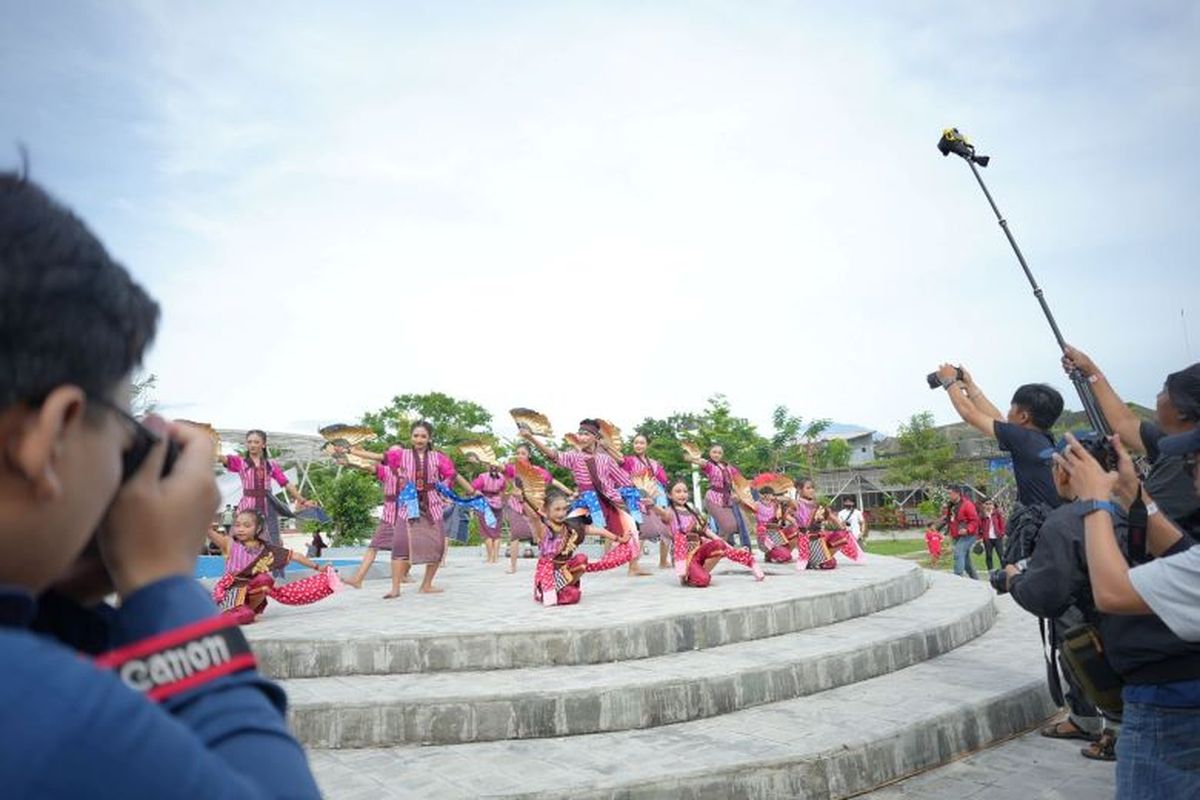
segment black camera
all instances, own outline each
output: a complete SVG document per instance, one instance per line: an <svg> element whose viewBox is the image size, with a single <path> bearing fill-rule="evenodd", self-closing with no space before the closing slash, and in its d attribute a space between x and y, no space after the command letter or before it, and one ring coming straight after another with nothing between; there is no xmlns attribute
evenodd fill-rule
<svg viewBox="0 0 1200 800"><path fill-rule="evenodd" d="M937 145L939 151L944 157L953 153L982 167L986 167L991 159L987 156L979 156L975 154L975 149L961 133L955 128L944 129L942 136Z"/></svg>
<svg viewBox="0 0 1200 800"><path fill-rule="evenodd" d="M937 372L933 372L926 375L927 382L930 389L938 389L943 388L943 386ZM965 379L963 371L961 367L956 367L956 380L961 381Z"/></svg>

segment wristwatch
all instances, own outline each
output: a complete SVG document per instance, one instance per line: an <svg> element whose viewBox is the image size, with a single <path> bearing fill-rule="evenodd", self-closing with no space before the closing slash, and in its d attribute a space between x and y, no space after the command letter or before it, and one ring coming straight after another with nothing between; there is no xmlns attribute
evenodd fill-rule
<svg viewBox="0 0 1200 800"><path fill-rule="evenodd" d="M1081 505L1078 511L1079 517L1084 517L1098 511L1105 511L1113 515L1117 510L1117 506L1113 503L1109 501L1092 499L1087 501L1081 501Z"/></svg>

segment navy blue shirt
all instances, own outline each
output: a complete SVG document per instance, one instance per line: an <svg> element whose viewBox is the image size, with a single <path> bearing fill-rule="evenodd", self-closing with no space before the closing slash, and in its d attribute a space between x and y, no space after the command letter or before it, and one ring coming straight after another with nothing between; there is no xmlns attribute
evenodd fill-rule
<svg viewBox="0 0 1200 800"><path fill-rule="evenodd" d="M320 796L302 750L285 723L286 698L280 688L252 670L218 678L156 704L124 684L112 671L99 668L79 651L92 651L105 637L111 649L212 617L216 612L209 595L192 579L177 576L154 583L128 597L120 608L95 615L54 606L55 620L47 620L27 592L0 586L0 732L5 746L0 747L0 772L5 797L50 799L87 798L316 798ZM40 629L58 636L28 630L37 615Z"/></svg>
<svg viewBox="0 0 1200 800"><path fill-rule="evenodd" d="M1018 501L1028 507L1042 502L1054 509L1062 503L1053 480L1051 468L1040 455L1043 451L1054 446L1053 437L1041 431L1028 429L1005 421L997 420L993 423L994 433L1001 450L1011 454Z"/></svg>

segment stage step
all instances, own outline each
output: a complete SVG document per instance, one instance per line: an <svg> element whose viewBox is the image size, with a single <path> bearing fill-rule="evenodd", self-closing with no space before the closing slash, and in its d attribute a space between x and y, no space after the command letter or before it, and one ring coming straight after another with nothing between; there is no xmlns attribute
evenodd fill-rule
<svg viewBox="0 0 1200 800"><path fill-rule="evenodd" d="M411 746L376 749L313 749L309 756L327 798L463 798L484 796L602 798L843 798L934 766L1030 727L1056 710L1045 691L1044 670L1035 621L1002 597L996 624L984 635L947 653L891 673L806 696L673 725L578 736L422 747Z"/></svg>
<svg viewBox="0 0 1200 800"><path fill-rule="evenodd" d="M992 591L985 585L931 572L931 585L924 595L908 603L832 625L712 648L618 663L467 672L438 672L397 676L348 676L284 681L294 731L309 746L355 748L410 744L446 744L573 735L651 727L725 714L745 708L796 698L895 671L954 649L987 632L996 617Z"/></svg>
<svg viewBox="0 0 1200 800"><path fill-rule="evenodd" d="M794 633L874 613L914 600L926 589L926 572L904 560L871 557L865 565L848 565L828 573L797 573L789 566L767 566L767 580L757 584L745 569L733 565L717 569L713 587L703 590L681 588L671 569L643 578L628 578L624 569L584 576L582 602L576 606L546 608L532 602L532 565L522 562L523 573L505 575L503 565L482 565L470 554L452 560L437 576L445 594L421 595L409 584L399 600L383 600L384 582L368 582L363 590L349 589L313 606L287 607L272 603L258 623L246 628L264 673L277 678L308 678L595 664L642 659Z"/></svg>

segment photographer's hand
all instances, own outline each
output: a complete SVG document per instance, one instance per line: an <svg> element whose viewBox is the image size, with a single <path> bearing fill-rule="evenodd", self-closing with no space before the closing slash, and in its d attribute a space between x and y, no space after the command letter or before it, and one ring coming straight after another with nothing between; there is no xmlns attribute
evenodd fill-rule
<svg viewBox="0 0 1200 800"><path fill-rule="evenodd" d="M955 382L958 378L959 367L948 363L942 363L937 370L936 373L943 386L948 386Z"/></svg>
<svg viewBox="0 0 1200 800"><path fill-rule="evenodd" d="M192 576L200 546L220 499L211 468L211 442L206 434L189 426L169 425L159 417L150 417L145 424L163 438L150 451L141 467L118 493L102 525L99 538L101 552L119 595L126 597L143 587L169 576ZM161 478L169 436L180 445L180 453L170 473Z"/></svg>
<svg viewBox="0 0 1200 800"><path fill-rule="evenodd" d="M1074 370L1078 369L1081 374L1085 377L1090 378L1100 372L1094 362L1083 352L1069 345L1064 348L1064 353L1062 357L1062 365L1065 372L1069 374Z"/></svg>

